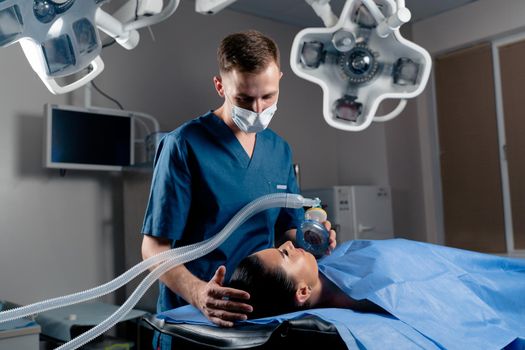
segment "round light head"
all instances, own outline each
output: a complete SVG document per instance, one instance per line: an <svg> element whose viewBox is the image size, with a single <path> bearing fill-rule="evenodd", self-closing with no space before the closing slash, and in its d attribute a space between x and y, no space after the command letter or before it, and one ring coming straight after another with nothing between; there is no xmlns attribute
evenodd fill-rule
<svg viewBox="0 0 525 350"><path fill-rule="evenodd" d="M365 44L358 44L353 49L339 57L339 65L344 74L348 77L349 82L356 84L360 84L365 83L373 79L379 70L379 64L376 59L374 54Z"/></svg>

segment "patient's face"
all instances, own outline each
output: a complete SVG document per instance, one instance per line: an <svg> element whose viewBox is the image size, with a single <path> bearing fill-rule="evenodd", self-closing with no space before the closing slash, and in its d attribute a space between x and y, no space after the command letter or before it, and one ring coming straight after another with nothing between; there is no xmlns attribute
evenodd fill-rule
<svg viewBox="0 0 525 350"><path fill-rule="evenodd" d="M315 257L310 253L299 248L295 248L291 242L288 241L277 248L266 249L255 254L267 268L282 268L292 280L296 283L304 281L309 285L313 285L316 283L318 276L318 267Z"/></svg>

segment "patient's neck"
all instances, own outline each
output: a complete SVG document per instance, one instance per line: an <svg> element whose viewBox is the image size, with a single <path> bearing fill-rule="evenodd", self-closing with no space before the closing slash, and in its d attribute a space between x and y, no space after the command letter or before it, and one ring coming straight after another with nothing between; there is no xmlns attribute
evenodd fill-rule
<svg viewBox="0 0 525 350"><path fill-rule="evenodd" d="M350 297L331 281L322 274L320 272L319 277L319 282L316 287L312 291L312 295L310 301L310 306L313 308L322 308L333 307L351 309L357 311L372 312L387 313L384 309L367 300L357 300Z"/></svg>
<svg viewBox="0 0 525 350"><path fill-rule="evenodd" d="M316 286L312 292L311 303L311 307L315 308L332 307L349 308L348 298L336 285L320 273L319 276L319 282Z"/></svg>

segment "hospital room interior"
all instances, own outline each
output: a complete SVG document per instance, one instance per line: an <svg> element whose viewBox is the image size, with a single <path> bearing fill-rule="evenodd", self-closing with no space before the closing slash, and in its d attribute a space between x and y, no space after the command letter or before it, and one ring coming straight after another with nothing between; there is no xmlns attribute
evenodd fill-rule
<svg viewBox="0 0 525 350"><path fill-rule="evenodd" d="M298 346L301 341L334 349L404 349L406 338L418 349L477 349L476 340L497 348L516 349L525 347L525 291L525 138L525 121L521 118L525 70L525 2L521 0L93 0L0 0L0 310L0 349L150 349L157 334L170 335L173 349L267 349ZM407 244L403 256L376 258L418 264L456 252L474 272L480 263L507 274L496 279L512 286L509 298L517 307L489 306L498 322L485 315L486 324L464 321L477 329L456 336L432 330L413 309L391 311L380 291L368 298L389 312L366 323L359 312L350 310L333 321L321 310L313 321L313 312L265 323L271 331L240 326L224 329L212 324L197 311L190 328L177 328L176 314L170 314L172 322L157 315L158 275L113 323L95 334L96 327L123 308L154 265L141 269L141 274L90 299L48 306L45 302L105 285L142 262L143 227L160 143L171 131L227 102L214 88L214 77L218 75L217 48L224 36L253 29L273 39L281 52L278 108L268 127L290 145L299 200L324 210L336 236L336 248L381 250L381 244ZM379 321L398 335L379 333ZM190 252L198 259L202 244ZM89 142L87 153L80 150L82 142ZM110 158L117 147L125 154ZM167 267L168 257L155 262ZM394 247L384 245L384 252L394 252ZM448 260L434 266L452 266ZM364 324L375 331L368 336ZM348 315L351 326L340 320ZM501 334L489 327L500 325ZM493 300L505 299L494 293ZM462 312L468 314L468 301Z"/></svg>

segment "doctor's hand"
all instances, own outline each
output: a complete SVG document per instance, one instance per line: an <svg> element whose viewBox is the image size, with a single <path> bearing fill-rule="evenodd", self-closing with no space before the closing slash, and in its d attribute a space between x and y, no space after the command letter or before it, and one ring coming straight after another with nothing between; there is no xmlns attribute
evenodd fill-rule
<svg viewBox="0 0 525 350"><path fill-rule="evenodd" d="M253 312L252 306L238 301L241 300L248 300L250 297L249 293L238 289L223 287L226 270L225 266L220 266L216 271L212 279L196 291L195 305L209 320L218 325L224 327L233 327L234 321L245 320L247 319L246 313Z"/></svg>
<svg viewBox="0 0 525 350"><path fill-rule="evenodd" d="M326 254L327 255L331 254L331 250L332 252L335 248L337 244L336 239L336 234L335 230L331 229L331 225L330 221L324 221L323 224L329 233L329 245Z"/></svg>

